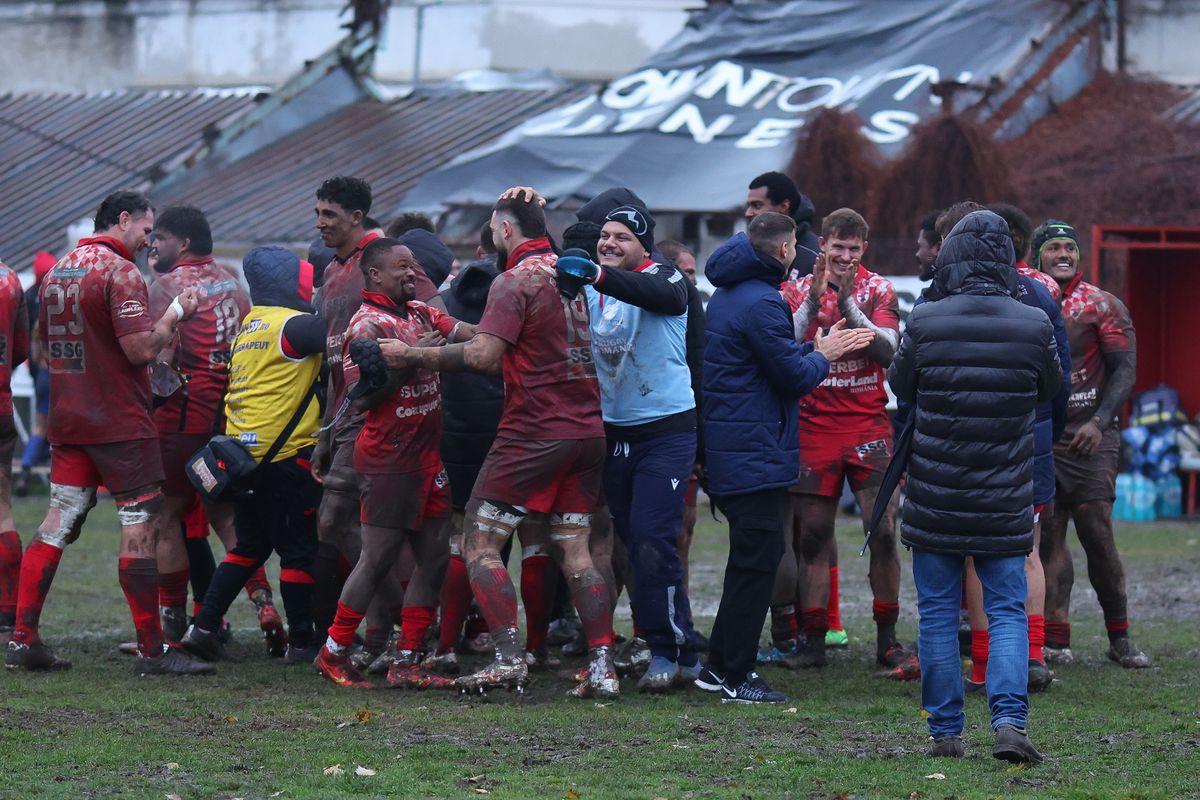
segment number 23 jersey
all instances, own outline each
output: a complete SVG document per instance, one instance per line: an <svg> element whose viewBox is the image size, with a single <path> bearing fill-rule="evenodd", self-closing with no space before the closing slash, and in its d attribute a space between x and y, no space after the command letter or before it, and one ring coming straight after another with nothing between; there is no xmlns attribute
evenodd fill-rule
<svg viewBox="0 0 1200 800"><path fill-rule="evenodd" d="M150 331L155 327L149 312L147 285L121 241L105 236L82 239L45 277L40 294L39 333L46 345L46 355L49 363L52 406L49 418L49 441L55 444L97 444L157 437L157 431L150 415L150 391L147 367L131 364L117 339L124 336Z"/></svg>

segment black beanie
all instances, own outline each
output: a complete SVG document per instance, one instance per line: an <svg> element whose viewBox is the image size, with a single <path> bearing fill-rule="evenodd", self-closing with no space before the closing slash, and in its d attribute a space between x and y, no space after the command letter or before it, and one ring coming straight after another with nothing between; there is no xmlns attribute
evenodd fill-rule
<svg viewBox="0 0 1200 800"><path fill-rule="evenodd" d="M410 250L425 274L436 287L440 287L452 270L454 255L445 244L438 239L435 234L423 229L411 229L397 239Z"/></svg>
<svg viewBox="0 0 1200 800"><path fill-rule="evenodd" d="M606 216L605 220L619 223L629 228L648 253L653 250L655 221L648 211L643 207L635 205L623 205L613 210Z"/></svg>
<svg viewBox="0 0 1200 800"><path fill-rule="evenodd" d="M601 231L601 225L588 221L582 221L569 226L562 234L562 244L564 249L578 248L587 252L593 261L597 259L597 246Z"/></svg>

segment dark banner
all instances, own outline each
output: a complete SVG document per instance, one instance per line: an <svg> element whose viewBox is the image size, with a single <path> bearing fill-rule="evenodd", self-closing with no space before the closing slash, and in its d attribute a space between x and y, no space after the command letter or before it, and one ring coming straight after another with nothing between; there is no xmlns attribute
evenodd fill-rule
<svg viewBox="0 0 1200 800"><path fill-rule="evenodd" d="M612 186L631 186L656 210L716 211L736 206L753 175L786 165L795 136L810 112L825 107L856 112L864 121L864 134L887 151L897 151L919 119L941 112L940 99L929 91L932 84L947 80L983 87L1011 76L1028 55L1033 42L1071 15L1071 4L1054 0L896 0L796 0L778 3L727 6L697 14L680 33L638 70L613 81L595 95L525 122L491 146L465 154L423 179L405 201L405 207L433 207L443 204L490 204L501 189L514 184L531 184L550 197L587 199Z"/></svg>

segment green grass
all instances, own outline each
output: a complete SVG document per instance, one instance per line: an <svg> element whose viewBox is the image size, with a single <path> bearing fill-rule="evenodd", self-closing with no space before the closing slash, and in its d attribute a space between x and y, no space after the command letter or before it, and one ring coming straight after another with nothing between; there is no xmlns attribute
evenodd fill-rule
<svg viewBox="0 0 1200 800"><path fill-rule="evenodd" d="M1152 671L1126 672L1105 660L1103 626L1081 562L1074 608L1076 665L1058 670L1062 681L1032 702L1031 733L1050 761L1018 770L989 758L991 738L984 701L968 698L967 760L928 759L918 686L875 679L865 562L855 557L857 534L850 519L840 528L844 607L852 647L821 673L766 672L770 682L793 698L786 707L728 707L697 691L666 697L638 696L627 679L625 696L613 704L568 701L565 680L540 675L525 700L501 692L486 699L384 691L353 693L330 686L307 667L287 668L267 658L255 634L249 604L240 598L232 612L239 663L222 664L216 677L177 680L132 677L130 658L116 653L115 644L131 634L128 612L116 582L116 523L110 503L97 507L80 542L69 548L46 610L43 634L76 666L71 672L39 675L5 672L0 678L0 797L269 798L384 797L608 798L617 797L828 797L955 798L1017 796L1100 798L1200 796L1200 632L1196 620L1200 565L1200 525L1129 526L1119 532L1133 600L1134 635L1157 663ZM724 528L709 520L698 531L693 582L698 608L712 613L723 563ZM906 553L901 636L915 637L911 578ZM18 501L17 518L23 533L35 528L45 500ZM353 774L359 765L377 771L372 777ZM335 764L344 774L324 775Z"/></svg>

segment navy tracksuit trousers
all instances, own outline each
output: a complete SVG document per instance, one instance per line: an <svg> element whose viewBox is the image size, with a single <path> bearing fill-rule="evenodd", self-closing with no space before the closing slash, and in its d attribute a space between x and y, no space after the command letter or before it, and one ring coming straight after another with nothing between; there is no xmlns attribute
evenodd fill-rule
<svg viewBox="0 0 1200 800"><path fill-rule="evenodd" d="M695 637L678 546L685 496L696 457L696 436L694 430L641 441L628 442L610 438L604 472L604 485L615 529L628 550L634 578L630 593L634 613L653 654L689 666L695 663Z"/></svg>

